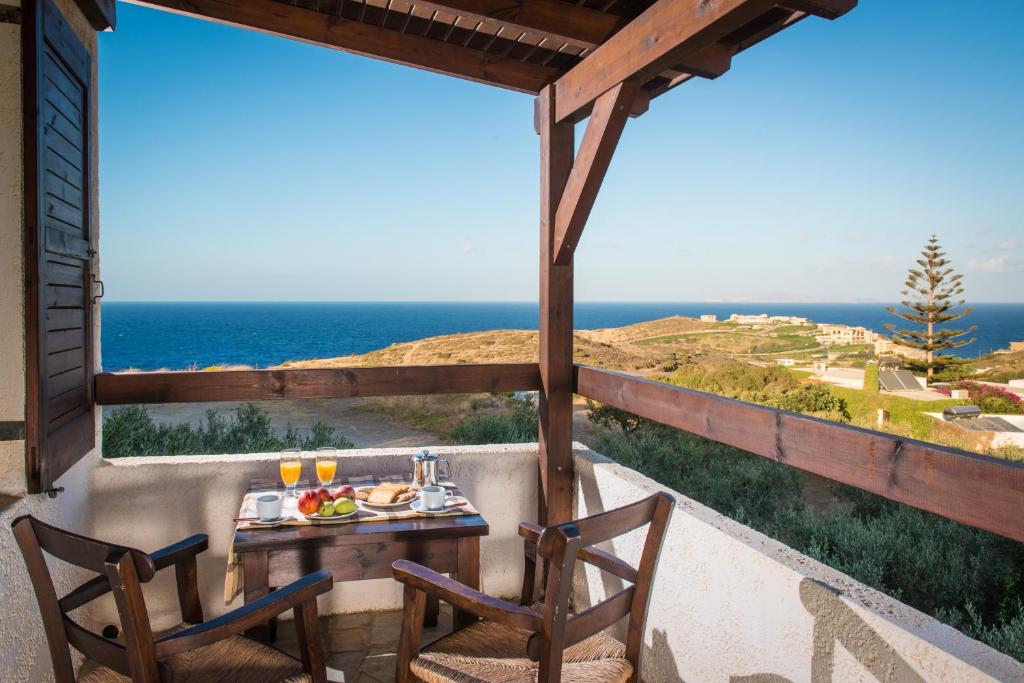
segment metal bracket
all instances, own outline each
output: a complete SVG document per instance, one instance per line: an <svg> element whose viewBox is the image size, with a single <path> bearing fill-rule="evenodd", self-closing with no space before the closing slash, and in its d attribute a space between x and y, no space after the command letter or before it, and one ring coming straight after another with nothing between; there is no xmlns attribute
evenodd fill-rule
<svg viewBox="0 0 1024 683"><path fill-rule="evenodd" d="M22 8L4 4L0 4L0 23L17 24L22 24Z"/></svg>
<svg viewBox="0 0 1024 683"><path fill-rule="evenodd" d="M98 295L94 294L92 297L93 303L94 303L105 295L105 286L103 281L93 276L93 281L94 285L99 285L100 289L100 293Z"/></svg>
<svg viewBox="0 0 1024 683"><path fill-rule="evenodd" d="M51 488L45 491L46 495L51 499L56 498L58 494L64 492L64 487L54 487L56 488Z"/></svg>

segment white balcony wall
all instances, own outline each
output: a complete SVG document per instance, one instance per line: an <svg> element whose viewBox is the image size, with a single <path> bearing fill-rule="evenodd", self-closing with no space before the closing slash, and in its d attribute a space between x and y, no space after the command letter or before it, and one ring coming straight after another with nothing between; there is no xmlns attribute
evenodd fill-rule
<svg viewBox="0 0 1024 683"><path fill-rule="evenodd" d="M1024 680L1022 664L893 599L878 592L637 473L588 450L576 448L577 516L586 516L633 502L659 491L669 491L677 500L656 576L645 638L643 677L648 682L700 681L704 683L794 683L830 681L942 681L951 683ZM622 589L622 582L591 569L577 572L575 598L577 608L589 606ZM608 543L604 548L634 564L638 564L645 532L641 529Z"/></svg>
<svg viewBox="0 0 1024 683"><path fill-rule="evenodd" d="M151 551L196 533L208 533L211 547L199 559L199 582L206 618L243 604L240 596L229 608L224 605L223 590L227 554L241 497L251 480L277 478L279 454L126 458L104 461L91 470L91 527L93 536ZM520 593L523 564L522 542L516 533L519 521L537 519L538 453L536 445L439 447L431 449L450 461L454 479L489 523L491 533L481 539L481 569L483 590L492 595L514 599ZM400 586L390 578L367 581L339 583L321 603L321 613L344 613L399 609L403 601ZM410 449L366 449L345 451L338 462L343 475L411 473ZM162 572L147 590L147 603L158 627L176 624L179 618L172 572ZM110 600L92 618L109 623L115 618ZM312 476L314 453L308 453L303 476Z"/></svg>

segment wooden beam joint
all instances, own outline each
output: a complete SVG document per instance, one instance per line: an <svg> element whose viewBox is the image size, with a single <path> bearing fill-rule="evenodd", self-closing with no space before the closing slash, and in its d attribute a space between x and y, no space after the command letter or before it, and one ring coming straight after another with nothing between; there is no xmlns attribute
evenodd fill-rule
<svg viewBox="0 0 1024 683"><path fill-rule="evenodd" d="M618 84L597 99L565 189L559 201L555 219L555 229L553 255L553 264L561 266L570 264L586 223L639 90L635 82L624 82Z"/></svg>

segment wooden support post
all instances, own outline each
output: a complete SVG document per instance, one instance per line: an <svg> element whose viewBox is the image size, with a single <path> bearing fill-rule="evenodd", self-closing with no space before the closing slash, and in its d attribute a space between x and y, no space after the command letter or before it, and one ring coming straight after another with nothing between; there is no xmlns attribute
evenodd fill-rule
<svg viewBox="0 0 1024 683"><path fill-rule="evenodd" d="M572 441L573 329L573 264L555 265L554 257L556 213L573 165L574 153L574 128L571 122L556 122L555 117L554 87L548 86L543 89L537 99L536 122L540 140L540 275L540 347L539 351L541 384L538 407L539 423L540 476L542 488L541 524L549 525L569 521L572 517L573 468L571 446Z"/></svg>

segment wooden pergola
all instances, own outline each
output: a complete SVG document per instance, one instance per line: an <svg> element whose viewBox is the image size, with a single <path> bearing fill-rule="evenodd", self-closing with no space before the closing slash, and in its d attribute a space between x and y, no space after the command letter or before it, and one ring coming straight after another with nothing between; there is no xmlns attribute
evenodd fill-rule
<svg viewBox="0 0 1024 683"><path fill-rule="evenodd" d="M94 395L97 404L309 398L539 390L540 479L543 488L541 522L556 523L572 518L572 398L575 393L952 519L1024 541L1024 467L1005 461L573 364L573 255L626 121L647 111L650 101L692 78L715 78L727 72L734 55L811 15L832 20L854 8L856 0L277 0L140 0L138 4L252 29L535 95L535 126L540 139L540 364L162 373L96 376ZM114 25L113 0L80 0L98 29ZM590 117L578 152L574 152L574 124Z"/></svg>

